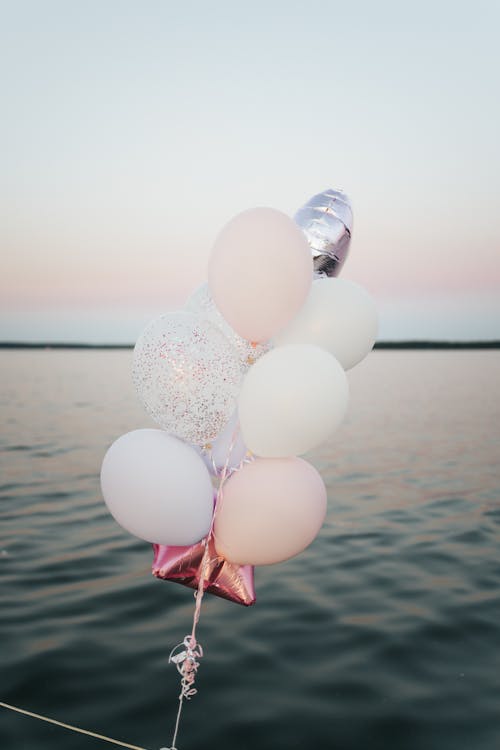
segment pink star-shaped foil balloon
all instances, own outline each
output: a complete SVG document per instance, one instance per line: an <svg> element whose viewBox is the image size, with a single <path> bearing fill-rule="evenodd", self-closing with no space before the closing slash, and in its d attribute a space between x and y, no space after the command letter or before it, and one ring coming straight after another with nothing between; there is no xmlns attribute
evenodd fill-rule
<svg viewBox="0 0 500 750"><path fill-rule="evenodd" d="M209 559L206 567L204 589L208 592L245 606L253 605L256 600L254 584L254 568L250 565L240 565L229 562L216 553L213 537L208 539L209 551ZM198 589L201 571L201 565L205 549L205 539L191 546L168 546L153 544L154 554L152 569L153 575L158 578L179 583L194 589Z"/></svg>

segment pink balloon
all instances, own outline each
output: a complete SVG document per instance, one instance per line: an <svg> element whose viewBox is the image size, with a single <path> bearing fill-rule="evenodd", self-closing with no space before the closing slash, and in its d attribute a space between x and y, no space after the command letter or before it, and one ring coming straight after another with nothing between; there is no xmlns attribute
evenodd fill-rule
<svg viewBox="0 0 500 750"><path fill-rule="evenodd" d="M229 561L243 565L264 565L278 563L298 554L312 542L322 525L326 513L327 493L322 478L315 468L302 459L295 457L281 458L259 458L246 465L224 484L222 497L216 512L214 531L216 551Z"/></svg>
<svg viewBox="0 0 500 750"><path fill-rule="evenodd" d="M211 295L217 307L231 327L242 337L253 342L267 341L287 324L301 308L307 297L312 282L313 266L309 246L303 233L288 216L274 209L261 207L247 210L237 215L222 229L215 242L209 262L208 278Z"/></svg>
<svg viewBox="0 0 500 750"><path fill-rule="evenodd" d="M154 558L152 570L154 576L161 579L176 582L194 589L198 589L202 572L204 572L204 591L248 607L256 602L254 583L254 568L248 565L242 566L231 563L217 555L214 547L213 538L209 537L208 542L210 550L210 555L205 568L202 564L207 540L205 539L191 546L166 546L154 544Z"/></svg>

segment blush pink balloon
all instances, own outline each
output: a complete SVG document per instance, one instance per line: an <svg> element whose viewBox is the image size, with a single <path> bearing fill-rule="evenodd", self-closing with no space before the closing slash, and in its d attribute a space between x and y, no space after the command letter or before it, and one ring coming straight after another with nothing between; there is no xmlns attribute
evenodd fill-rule
<svg viewBox="0 0 500 750"><path fill-rule="evenodd" d="M281 458L259 458L246 465L225 483L215 518L214 535L217 552L228 561L242 565L266 565L280 562L299 554L313 541L320 529L326 515L327 493L322 478L315 468L302 459L295 457Z"/></svg>
<svg viewBox="0 0 500 750"><path fill-rule="evenodd" d="M208 278L211 295L217 307L231 327L243 338L253 342L264 342L281 330L301 308L306 299L312 283L313 265L309 246L303 233L288 216L274 209L261 207L247 210L234 217L222 230L216 239L209 262Z"/></svg>

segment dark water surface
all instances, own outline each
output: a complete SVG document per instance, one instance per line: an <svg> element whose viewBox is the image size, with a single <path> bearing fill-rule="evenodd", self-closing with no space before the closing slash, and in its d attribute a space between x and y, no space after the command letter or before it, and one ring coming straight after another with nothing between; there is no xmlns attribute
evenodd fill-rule
<svg viewBox="0 0 500 750"><path fill-rule="evenodd" d="M304 554L288 563L256 570L257 604L249 610L207 595L198 634L206 653L198 674L199 693L186 708L178 741L179 750L279 750L286 748L352 750L495 750L500 742L500 351L379 351L351 373L351 407L347 421L330 442L309 458L321 471L329 490L329 515L319 538ZM100 498L98 475L104 450L119 434L150 423L138 404L130 380L130 351L1 351L2 453L0 488L1 652L0 700L154 750L169 745L177 705L178 681L175 669L166 665L169 651L190 629L194 599L188 589L150 577L151 548L123 532L108 514ZM92 750L111 746L0 709L0 749Z"/></svg>

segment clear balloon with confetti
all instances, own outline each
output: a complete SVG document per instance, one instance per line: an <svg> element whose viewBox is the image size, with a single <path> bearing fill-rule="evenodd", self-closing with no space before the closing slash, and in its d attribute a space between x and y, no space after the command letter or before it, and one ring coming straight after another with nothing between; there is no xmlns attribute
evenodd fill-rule
<svg viewBox="0 0 500 750"><path fill-rule="evenodd" d="M165 314L154 320L148 325L139 338L134 351L133 378L140 400L151 417L166 431L188 442L202 446L217 436L234 412L242 375L237 355L222 331L205 318L185 311Z"/></svg>

